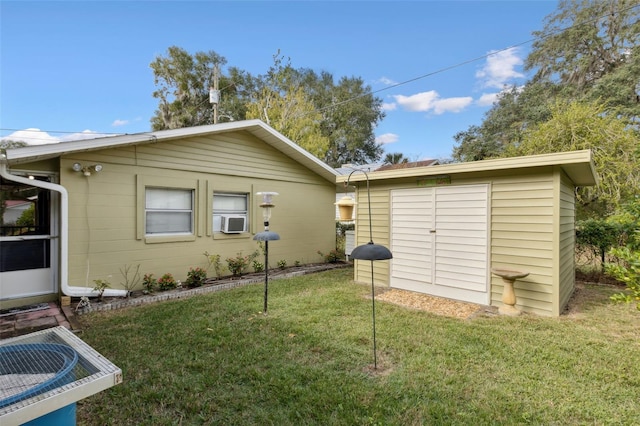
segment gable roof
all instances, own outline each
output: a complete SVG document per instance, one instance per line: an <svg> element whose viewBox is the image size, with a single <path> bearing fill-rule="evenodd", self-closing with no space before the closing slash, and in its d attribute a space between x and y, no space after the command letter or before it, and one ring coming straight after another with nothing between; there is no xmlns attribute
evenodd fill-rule
<svg viewBox="0 0 640 426"><path fill-rule="evenodd" d="M551 166L558 166L563 170L576 186L592 186L597 184L597 176L592 159L592 154L590 150L575 151L527 156L493 159L470 162L436 165L379 171L371 172L368 176L369 180L386 180L429 176L450 175L468 173L519 170ZM363 174L352 174L350 181L364 181L367 177ZM347 181L347 176L337 176L337 182L341 183Z"/></svg>
<svg viewBox="0 0 640 426"><path fill-rule="evenodd" d="M11 149L6 152L7 160L10 165L21 164L58 157L65 154L115 148L132 145L154 143L207 134L211 135L242 131L247 131L285 155L298 162L327 180L334 183L338 173L332 168L260 120L247 120L233 122L160 131L73 141Z"/></svg>

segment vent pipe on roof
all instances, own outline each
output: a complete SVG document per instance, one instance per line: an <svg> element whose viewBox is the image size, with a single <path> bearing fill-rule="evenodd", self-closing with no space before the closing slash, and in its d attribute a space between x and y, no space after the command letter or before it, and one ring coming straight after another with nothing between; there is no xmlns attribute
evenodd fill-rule
<svg viewBox="0 0 640 426"><path fill-rule="evenodd" d="M74 297L98 297L99 293L87 287L68 286L68 192L63 186L49 182L34 180L10 174L7 169L7 160L5 154L0 154L0 176L9 181L20 183L31 186L54 191L60 193L60 234L59 238L60 254L60 285L62 293L67 296ZM127 290L110 289L106 289L102 296L117 297L123 297L127 295Z"/></svg>

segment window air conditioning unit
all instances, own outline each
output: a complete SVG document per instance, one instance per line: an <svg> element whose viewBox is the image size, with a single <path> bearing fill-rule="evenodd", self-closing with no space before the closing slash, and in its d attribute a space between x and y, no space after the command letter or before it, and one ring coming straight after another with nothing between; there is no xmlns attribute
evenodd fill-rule
<svg viewBox="0 0 640 426"><path fill-rule="evenodd" d="M238 233L242 233L246 231L246 216L221 215L221 232L229 234Z"/></svg>

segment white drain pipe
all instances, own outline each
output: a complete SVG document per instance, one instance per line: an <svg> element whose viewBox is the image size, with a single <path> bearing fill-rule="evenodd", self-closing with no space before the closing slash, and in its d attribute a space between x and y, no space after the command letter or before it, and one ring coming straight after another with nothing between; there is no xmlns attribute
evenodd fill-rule
<svg viewBox="0 0 640 426"><path fill-rule="evenodd" d="M20 183L31 186L54 191L60 193L60 233L59 237L60 253L60 284L62 293L67 296L74 297L98 297L99 293L88 287L68 286L68 192L63 186L49 182L34 180L10 174L7 168L7 159L5 154L0 154L0 176L9 181ZM127 290L109 289L105 289L103 296L112 297L123 297L127 295Z"/></svg>

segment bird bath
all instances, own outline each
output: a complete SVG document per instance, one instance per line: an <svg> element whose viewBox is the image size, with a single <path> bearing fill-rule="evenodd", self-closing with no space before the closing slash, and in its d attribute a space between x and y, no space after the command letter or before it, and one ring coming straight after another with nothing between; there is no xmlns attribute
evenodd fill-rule
<svg viewBox="0 0 640 426"><path fill-rule="evenodd" d="M514 289L514 284L515 280L529 276L528 272L519 271L499 268L492 268L491 272L497 276L501 277L504 285L502 299L503 305L499 309L499 313L504 315L515 316L520 315L522 312L515 307L516 301L516 297Z"/></svg>

